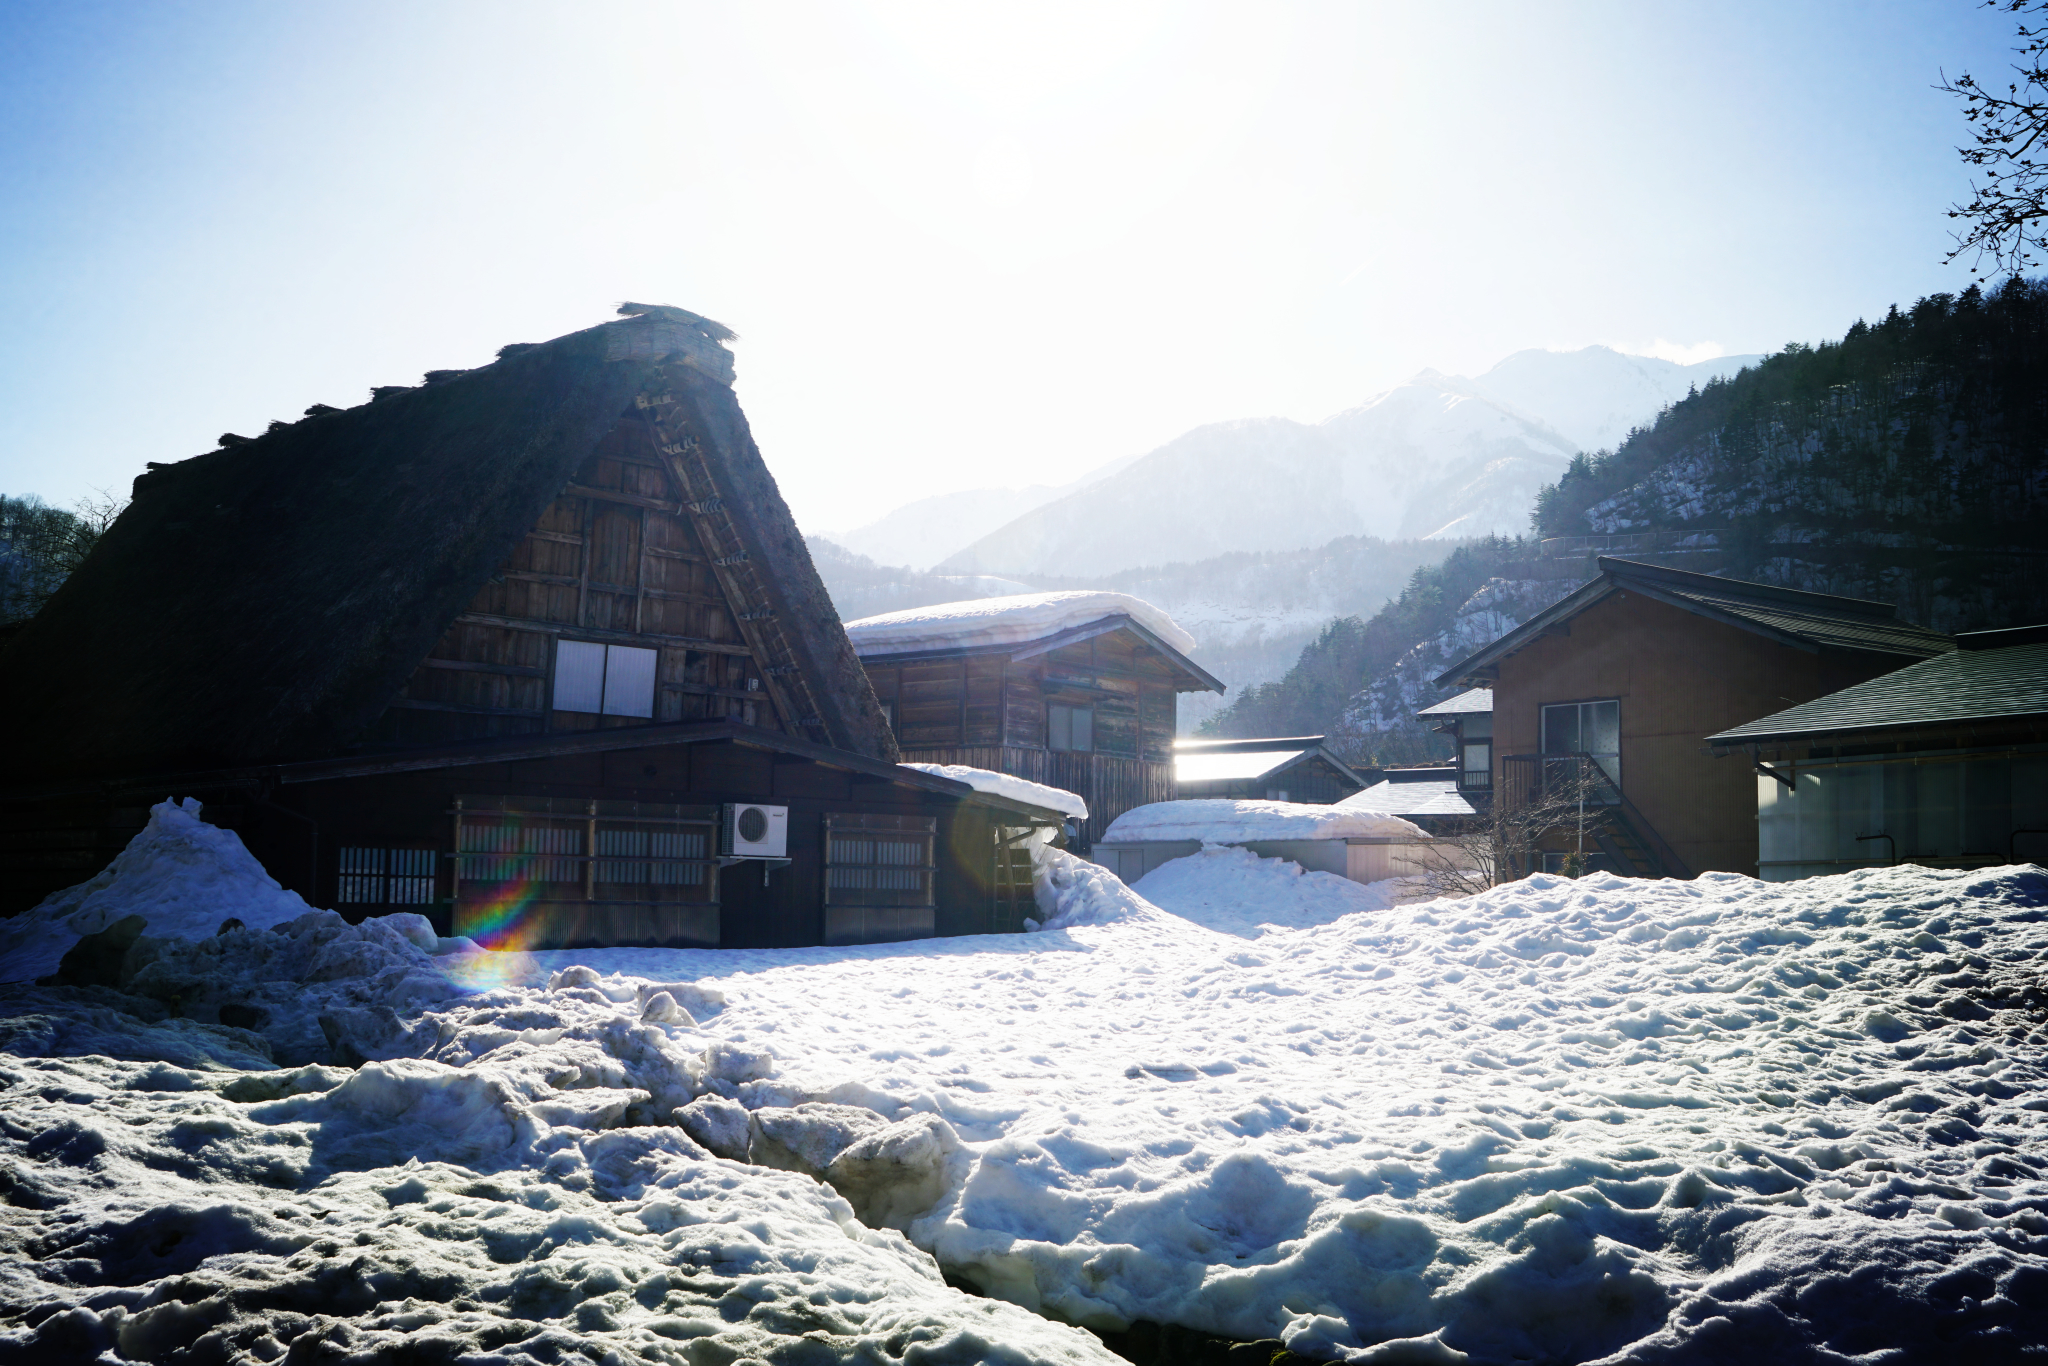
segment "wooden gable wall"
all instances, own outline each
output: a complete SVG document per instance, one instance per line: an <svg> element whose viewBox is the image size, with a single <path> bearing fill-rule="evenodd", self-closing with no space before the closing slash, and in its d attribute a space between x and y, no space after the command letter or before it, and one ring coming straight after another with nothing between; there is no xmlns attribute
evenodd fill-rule
<svg viewBox="0 0 2048 1366"><path fill-rule="evenodd" d="M877 658L863 661L878 698L893 709L896 734L906 759L971 766L1009 773L1081 794L1091 804L1083 838L1090 843L1125 809L1174 797L1172 744L1178 724L1175 668L1157 650L1128 631L1115 631L1028 659L1013 660L1005 653L943 655L895 662ZM1094 708L1094 752L1053 752L1048 745L1047 708L1054 703Z"/></svg>
<svg viewBox="0 0 2048 1366"><path fill-rule="evenodd" d="M760 666L671 474L640 425L625 421L608 435L421 663L367 737L377 743L427 744L460 739L728 717L783 730ZM551 709L556 642L563 639L627 645L659 650L654 717L632 718Z"/></svg>

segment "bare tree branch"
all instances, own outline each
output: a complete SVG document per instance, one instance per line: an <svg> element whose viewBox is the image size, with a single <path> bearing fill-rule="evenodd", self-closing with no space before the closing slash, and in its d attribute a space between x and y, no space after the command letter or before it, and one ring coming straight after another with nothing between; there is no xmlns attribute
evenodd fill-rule
<svg viewBox="0 0 2048 1366"><path fill-rule="evenodd" d="M1974 276L1989 273L2021 274L2048 253L2048 162L2039 150L2048 136L2048 22L2035 21L2033 16L2048 15L2048 0L1986 0L1986 7L2021 15L2018 79L2002 95L1986 88L1966 71L1952 81L1944 73L1937 88L1962 99L1973 142L1957 149L1965 163L1984 172L1972 185L1971 201L1951 206L1948 216L1964 223L1946 260L1972 254Z"/></svg>

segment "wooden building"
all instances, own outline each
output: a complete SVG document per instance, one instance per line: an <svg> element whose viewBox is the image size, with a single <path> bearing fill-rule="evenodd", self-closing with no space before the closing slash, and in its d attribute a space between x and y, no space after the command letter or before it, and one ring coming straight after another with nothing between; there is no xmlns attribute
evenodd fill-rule
<svg viewBox="0 0 2048 1366"><path fill-rule="evenodd" d="M10 913L97 871L165 794L200 796L288 888L349 913L416 907L451 932L500 931L528 945L599 942L767 945L842 942L1016 926L1030 906L1017 855L1022 832L1060 815L899 766L896 743L734 398L726 330L683 310L629 306L629 319L501 354L496 363L332 410L141 476L131 505L47 607L0 650L0 701L37 724L17 730L0 799L0 892Z"/></svg>
<svg viewBox="0 0 2048 1366"><path fill-rule="evenodd" d="M906 759L995 770L1077 793L1088 803L1090 817L1071 834L1077 848L1085 850L1126 809L1175 798L1174 753L1178 692L1225 689L1187 656L1195 642L1158 609L1121 593L1067 592L994 598L901 611L852 622L846 627Z"/></svg>
<svg viewBox="0 0 2048 1366"><path fill-rule="evenodd" d="M1379 771L1376 782L1336 804L1347 808L1402 817L1434 837L1458 836L1474 829L1482 810L1474 800L1484 801L1488 793L1475 793L1461 779L1465 776L1455 765L1423 765Z"/></svg>
<svg viewBox="0 0 2048 1366"><path fill-rule="evenodd" d="M1955 650L1709 736L1708 744L1724 764L1754 778L1759 874L1764 880L1785 880L1901 863L1962 869L2048 860L2048 625L1958 635Z"/></svg>
<svg viewBox="0 0 2048 1366"><path fill-rule="evenodd" d="M1176 790L1180 799L1223 798L1259 799L1312 804L1334 804L1365 788L1367 781L1324 744L1324 736L1313 736L1215 740L1179 739L1174 744Z"/></svg>
<svg viewBox="0 0 2048 1366"><path fill-rule="evenodd" d="M1477 811L1484 811L1492 795L1493 745L1493 696L1490 687L1472 688L1414 714L1437 733L1451 737L1455 755L1453 775L1456 794Z"/></svg>
<svg viewBox="0 0 2048 1366"><path fill-rule="evenodd" d="M1757 874L1755 794L1749 773L1710 757L1706 737L1792 703L1804 702L1954 648L1949 637L1899 619L1891 605L1762 585L1603 557L1597 578L1437 677L1438 686L1492 687L1492 783L1496 801L1520 801L1569 772L1593 774L1601 810L1593 833L1606 868L1625 874L1688 877L1711 869ZM1553 868L1565 857L1562 847L1543 857Z"/></svg>

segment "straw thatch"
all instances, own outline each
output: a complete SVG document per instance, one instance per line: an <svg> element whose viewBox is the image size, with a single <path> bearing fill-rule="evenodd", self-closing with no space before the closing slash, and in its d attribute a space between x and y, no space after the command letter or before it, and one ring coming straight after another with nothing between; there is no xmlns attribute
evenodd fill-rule
<svg viewBox="0 0 2048 1366"><path fill-rule="evenodd" d="M711 438L704 454L734 527L772 595L781 633L817 713L799 735L893 763L897 748L794 523L732 393L728 330L681 310L634 306L640 316L506 352L493 364L380 397L353 409L327 412L139 477L133 503L45 608L0 651L0 699L13 736L7 786L74 776L126 774L315 758L347 751L604 437L647 395L673 395Z"/></svg>

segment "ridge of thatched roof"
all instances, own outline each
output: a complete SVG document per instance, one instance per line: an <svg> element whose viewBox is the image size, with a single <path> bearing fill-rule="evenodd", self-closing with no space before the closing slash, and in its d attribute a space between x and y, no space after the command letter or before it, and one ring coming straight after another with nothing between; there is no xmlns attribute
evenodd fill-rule
<svg viewBox="0 0 2048 1366"><path fill-rule="evenodd" d="M897 748L801 538L732 392L728 329L682 310L663 308L508 352L494 363L308 419L138 477L133 502L46 607L0 650L0 703L15 723L8 786L35 779L316 758L343 752L375 718L603 438L642 397L673 394L712 438L705 454L731 522L774 597L776 614L819 713L801 735L891 763Z"/></svg>

